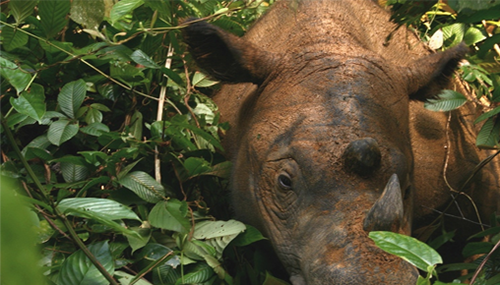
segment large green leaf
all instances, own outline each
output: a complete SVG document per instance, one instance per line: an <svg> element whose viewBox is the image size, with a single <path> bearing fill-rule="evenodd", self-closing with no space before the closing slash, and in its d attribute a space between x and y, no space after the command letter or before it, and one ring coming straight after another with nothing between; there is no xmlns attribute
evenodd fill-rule
<svg viewBox="0 0 500 285"><path fill-rule="evenodd" d="M2 31L3 43L3 47L4 47L6 51L10 51L22 46L24 46L28 41L28 35L20 31L19 30L18 28L14 29L12 27L8 26L3 26Z"/></svg>
<svg viewBox="0 0 500 285"><path fill-rule="evenodd" d="M10 102L11 104L19 113L24 114L36 120L40 123L45 114L46 110L45 98L44 89L42 85L36 84L34 82L31 86L29 91L22 92L18 98L11 97Z"/></svg>
<svg viewBox="0 0 500 285"><path fill-rule="evenodd" d="M84 79L80 79L75 81L70 82L64 85L59 94L57 100L61 109L67 116L71 118L75 118L75 114L80 107L84 100L86 95L86 85Z"/></svg>
<svg viewBox="0 0 500 285"><path fill-rule="evenodd" d="M38 2L38 0L10 0L9 5L10 12L14 17L16 21L16 24L19 25L25 19L33 13L34 9L34 8Z"/></svg>
<svg viewBox="0 0 500 285"><path fill-rule="evenodd" d="M71 0L60 0L56 1L52 0L40 0L38 7L38 15L40 18L40 26L44 32L47 38L51 38L58 34L66 25L68 21L67 15L69 14L71 5Z"/></svg>
<svg viewBox="0 0 500 285"><path fill-rule="evenodd" d="M246 230L242 233L240 234L234 239L232 244L236 246L245 246L250 244L261 240L266 239L255 227L248 225L244 225L246 226Z"/></svg>
<svg viewBox="0 0 500 285"><path fill-rule="evenodd" d="M28 85L31 81L32 77L31 74L23 70L14 63L0 56L0 74L3 80L7 80L16 90L19 95Z"/></svg>
<svg viewBox="0 0 500 285"><path fill-rule="evenodd" d="M104 215L110 220L131 219L140 221L140 218L134 212L124 205L120 203L113 200L101 198L65 198L58 204L58 208L65 213L71 213L74 209L79 209L86 212L92 212Z"/></svg>
<svg viewBox="0 0 500 285"><path fill-rule="evenodd" d="M369 233L369 237L374 241L376 245L386 252L396 255L412 264L423 271L427 271L428 267L436 264L440 264L443 262L441 257L434 249L422 242L414 238L407 236L391 232L377 231L373 231Z"/></svg>
<svg viewBox="0 0 500 285"><path fill-rule="evenodd" d="M93 122L95 123L92 123L87 126L80 128L80 131L83 133L94 136L98 137L105 133L109 133L110 131L109 127L106 125L102 123L98 122Z"/></svg>
<svg viewBox="0 0 500 285"><path fill-rule="evenodd" d="M500 117L496 116L495 117L491 117L487 119L487 120L483 125L476 139L476 146L484 148L492 148L498 145L500 138Z"/></svg>
<svg viewBox="0 0 500 285"><path fill-rule="evenodd" d="M112 5L113 0L92 0L91 5L89 5L89 0L73 0L71 6L70 16L72 20L81 25L87 29L97 30L104 17L108 11L106 11L106 7Z"/></svg>
<svg viewBox="0 0 500 285"><path fill-rule="evenodd" d="M500 106L499 106L495 108L494 109L480 115L474 122L476 124L480 122L496 115L500 113Z"/></svg>
<svg viewBox="0 0 500 285"><path fill-rule="evenodd" d="M123 1L118 1L113 7L111 10L110 15L111 24L113 25L119 20L126 15L130 13L135 9L140 6L144 3L144 0L121 0Z"/></svg>
<svg viewBox="0 0 500 285"><path fill-rule="evenodd" d="M185 274L183 279L179 279L175 284L178 285L183 284L181 281L184 280L184 284L193 284L197 284L202 283L210 279L214 274L214 272L212 268L208 265L204 263L198 263L193 270L192 270L187 274Z"/></svg>
<svg viewBox="0 0 500 285"><path fill-rule="evenodd" d="M137 63L142 65L147 68L158 69L161 67L153 61L150 57L141 50L137 50L132 53L131 58Z"/></svg>
<svg viewBox="0 0 500 285"><path fill-rule="evenodd" d="M53 144L58 146L72 138L77 134L79 129L79 125L70 121L66 119L61 119L54 122L50 125L47 135L48 140Z"/></svg>
<svg viewBox="0 0 500 285"><path fill-rule="evenodd" d="M66 259L61 266L59 276L57 283L59 285L87 284L98 285L110 284L105 278L91 262L82 250L78 250ZM92 244L88 246L89 250L110 274L114 274L114 262L107 241L103 241Z"/></svg>
<svg viewBox="0 0 500 285"><path fill-rule="evenodd" d="M164 187L148 174L145 172L139 171L135 171L128 174L124 178L119 179L119 183L131 190L136 194L142 199L146 201L151 203L155 203L161 200L165 195L165 191Z"/></svg>
<svg viewBox="0 0 500 285"><path fill-rule="evenodd" d="M156 204L153 208L149 214L148 219L151 224L156 227L173 231L178 232L188 232L191 225L189 217L187 217L187 207L186 202L182 202L175 199L172 199L168 201L161 201Z"/></svg>
<svg viewBox="0 0 500 285"><path fill-rule="evenodd" d="M68 183L81 181L86 179L89 173L89 170L87 166L73 163L71 162L61 162L60 164L62 175L66 183L67 182Z"/></svg>
<svg viewBox="0 0 500 285"><path fill-rule="evenodd" d="M244 224L238 221L234 220L230 220L228 221L206 221L200 222L195 225L195 230L193 236L196 239L201 240L205 240L205 242L213 247L217 251L216 257L221 259L222 253L226 246L241 233L247 229Z"/></svg>
<svg viewBox="0 0 500 285"><path fill-rule="evenodd" d="M451 90L443 90L439 95L439 99L429 99L426 103L425 101L424 107L429 110L434 111L444 112L449 111L456 109L460 107L467 102L467 98L462 94L458 92Z"/></svg>

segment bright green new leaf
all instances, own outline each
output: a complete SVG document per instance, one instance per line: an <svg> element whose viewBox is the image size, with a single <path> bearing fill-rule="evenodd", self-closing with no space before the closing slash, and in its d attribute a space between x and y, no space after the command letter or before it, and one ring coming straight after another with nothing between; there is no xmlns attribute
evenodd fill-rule
<svg viewBox="0 0 500 285"><path fill-rule="evenodd" d="M141 50L136 50L131 54L131 58L137 63L147 68L158 69L161 67L153 61L150 57Z"/></svg>
<svg viewBox="0 0 500 285"><path fill-rule="evenodd" d="M196 72L193 77L192 84L193 86L198 87L209 87L217 84L220 82L216 81L210 80L208 76L200 72Z"/></svg>
<svg viewBox="0 0 500 285"><path fill-rule="evenodd" d="M129 189L139 196L142 199L150 203L155 203L161 200L165 195L165 191L164 187L148 174L145 172L140 171L136 171L128 174L124 177L118 180L118 182L125 187Z"/></svg>
<svg viewBox="0 0 500 285"><path fill-rule="evenodd" d="M17 66L16 64L0 56L0 74L3 80L7 80L16 90L18 95L25 89L31 81L32 77L31 74ZM23 0L18 2L24 2Z"/></svg>
<svg viewBox="0 0 500 285"><path fill-rule="evenodd" d="M75 81L70 82L64 85L59 94L57 100L61 109L67 116L71 118L75 118L75 114L80 107L84 100L86 95L86 85L84 79L80 79Z"/></svg>
<svg viewBox="0 0 500 285"><path fill-rule="evenodd" d="M11 97L10 102L16 111L20 113L28 116L34 119L40 123L46 112L45 95L43 86L34 83L31 86L30 90L22 92L18 98Z"/></svg>
<svg viewBox="0 0 500 285"><path fill-rule="evenodd" d="M47 38L51 38L58 34L66 25L68 22L68 15L70 11L71 1L69 0L61 0L57 1L49 0L41 0L38 5L38 15L40 18L40 26L44 32Z"/></svg>
<svg viewBox="0 0 500 285"><path fill-rule="evenodd" d="M466 28L465 24L461 23L456 23L449 25L442 28L444 42L447 43L447 46L450 47L454 46L462 42L465 34L465 28Z"/></svg>
<svg viewBox="0 0 500 285"><path fill-rule="evenodd" d="M9 6L10 12L14 17L16 21L16 25L18 25L22 23L22 21L32 14L34 10L34 8L38 2L38 0L10 0L9 2Z"/></svg>
<svg viewBox="0 0 500 285"><path fill-rule="evenodd" d="M19 30L18 28L14 29L12 27L8 26L3 26L2 31L2 37L4 38L3 43L3 47L4 47L6 51L10 51L22 46L26 45L28 41L28 35L20 31Z"/></svg>
<svg viewBox="0 0 500 285"><path fill-rule="evenodd" d="M67 258L62 264L60 270L59 277L57 281L57 285L80 284L104 285L109 283L105 278L91 262L82 250L78 250ZM113 275L114 269L114 262L107 241L103 241L92 244L88 246L89 250L109 273Z"/></svg>
<svg viewBox="0 0 500 285"><path fill-rule="evenodd" d="M475 27L469 27L466 32L464 36L463 41L469 46L477 43L485 39L486 39L486 37L481 30Z"/></svg>
<svg viewBox="0 0 500 285"><path fill-rule="evenodd" d="M50 125L47 135L48 140L53 144L59 146L63 143L74 137L78 133L79 127L77 123L74 123L66 119L61 119L54 122Z"/></svg>
<svg viewBox="0 0 500 285"><path fill-rule="evenodd" d="M369 233L369 237L373 240L378 247L387 252L396 255L412 264L423 271L427 271L427 268L436 264L440 264L443 262L441 257L434 249L422 242L421 242L414 238L407 236L391 232L377 231L373 231Z"/></svg>
<svg viewBox="0 0 500 285"><path fill-rule="evenodd" d="M119 20L126 15L130 13L135 9L140 6L144 3L144 0L121 0L123 1L118 1L112 8L110 12L110 16L111 24L113 25Z"/></svg>
<svg viewBox="0 0 500 285"><path fill-rule="evenodd" d="M175 199L172 199L168 201L161 201L156 204L151 211L149 215L148 219L153 226L159 228L165 229L177 232L188 232L191 226L190 219L187 215L185 201L182 202Z"/></svg>
<svg viewBox="0 0 500 285"><path fill-rule="evenodd" d="M65 198L58 204L58 208L65 213L70 213L72 210L79 209L86 212L92 212L104 215L110 220L131 219L140 221L140 219L134 212L124 205L120 203L110 199L100 198Z"/></svg>
<svg viewBox="0 0 500 285"><path fill-rule="evenodd" d="M467 102L467 98L462 94L458 92L451 90L443 90L439 95L439 99L430 99L424 103L424 107L429 110L433 111L444 112L454 110L460 107Z"/></svg>

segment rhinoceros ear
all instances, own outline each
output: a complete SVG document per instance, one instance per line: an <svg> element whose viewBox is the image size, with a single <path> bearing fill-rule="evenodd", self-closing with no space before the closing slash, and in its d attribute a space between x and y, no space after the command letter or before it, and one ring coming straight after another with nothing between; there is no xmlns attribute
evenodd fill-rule
<svg viewBox="0 0 500 285"><path fill-rule="evenodd" d="M199 21L195 18L190 18L183 22L189 25L182 30L184 40L199 67L218 80L231 83L250 82L257 84L261 84L269 74L273 60L272 56L244 39L240 38L204 21Z"/></svg>
<svg viewBox="0 0 500 285"><path fill-rule="evenodd" d="M427 99L437 96L441 90L446 88L455 69L460 61L464 57L468 50L467 46L463 43L443 52L433 54L417 60L407 68L408 80L408 88L411 99L416 100L424 101Z"/></svg>

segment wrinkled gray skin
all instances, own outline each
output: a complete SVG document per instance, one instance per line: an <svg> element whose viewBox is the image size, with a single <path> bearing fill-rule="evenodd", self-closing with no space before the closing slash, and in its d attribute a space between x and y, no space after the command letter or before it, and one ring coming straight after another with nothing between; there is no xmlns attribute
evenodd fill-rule
<svg viewBox="0 0 500 285"><path fill-rule="evenodd" d="M414 284L418 275L414 267L402 260L379 250L367 236L371 230L385 230L408 234L436 209L442 209L450 197L450 191L443 179L444 170L451 186L458 189L477 163L487 155L474 147L475 130L472 121L477 111L472 104L450 114L432 113L423 109L421 101L434 96L449 85L461 89L459 82L450 82L453 71L467 50L461 45L443 53L431 54L420 45L413 35L402 29L395 33L387 46L383 41L395 28L389 21L388 13L371 1L304 0L279 2L240 39L213 26L196 20L183 31L185 40L199 66L214 77L227 83L215 97L223 119L232 124L224 139L227 154L234 164L232 176L233 206L238 218L255 226L269 237L278 255L290 274L292 284ZM476 200L484 221L487 215L498 208L499 168L497 163L488 165L466 190ZM460 207L468 219L477 220L466 200Z"/></svg>

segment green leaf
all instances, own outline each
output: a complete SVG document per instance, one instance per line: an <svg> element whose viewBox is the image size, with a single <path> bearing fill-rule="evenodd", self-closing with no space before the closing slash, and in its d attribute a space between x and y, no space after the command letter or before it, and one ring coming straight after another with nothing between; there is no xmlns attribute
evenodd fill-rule
<svg viewBox="0 0 500 285"><path fill-rule="evenodd" d="M134 212L124 205L120 203L113 200L101 198L65 198L58 204L58 208L64 213L68 214L72 213L76 209L86 212L91 213L96 213L105 216L110 220L132 219L140 221L140 218Z"/></svg>
<svg viewBox="0 0 500 285"><path fill-rule="evenodd" d="M89 169L86 166L73 163L69 162L61 162L60 164L62 175L66 183L67 182L68 183L81 181L86 179L89 173Z"/></svg>
<svg viewBox="0 0 500 285"><path fill-rule="evenodd" d="M255 227L248 225L244 225L246 226L246 230L235 238L232 243L235 246L241 246L239 247L245 246L258 241L266 239Z"/></svg>
<svg viewBox="0 0 500 285"><path fill-rule="evenodd" d="M108 11L106 11L106 3L111 1L99 0L92 0L92 4L90 6L88 0L72 0L72 3L70 12L70 16L72 20L81 25L85 28L90 29L97 30L104 17Z"/></svg>
<svg viewBox="0 0 500 285"><path fill-rule="evenodd" d="M177 84L180 86L184 86L185 85L184 82L180 76L175 72L170 69L164 67L160 67L160 68L162 72L163 73Z"/></svg>
<svg viewBox="0 0 500 285"><path fill-rule="evenodd" d="M198 87L209 87L215 85L219 83L218 81L214 81L210 80L208 76L200 72L196 72L193 77L192 84L193 86Z"/></svg>
<svg viewBox="0 0 500 285"><path fill-rule="evenodd" d="M463 39L465 43L469 46L477 43L485 39L486 39L486 37L481 30L475 27L470 27L466 32Z"/></svg>
<svg viewBox="0 0 500 285"><path fill-rule="evenodd" d="M189 178L195 177L208 172L211 171L211 167L210 163L205 160L205 159L197 157L190 157L185 160L183 164L189 174Z"/></svg>
<svg viewBox="0 0 500 285"><path fill-rule="evenodd" d="M426 103L425 101L424 107L429 110L434 111L444 112L449 111L456 109L460 107L467 102L467 98L462 94L458 92L451 90L444 90L439 94L438 99L429 99Z"/></svg>
<svg viewBox="0 0 500 285"><path fill-rule="evenodd" d="M500 139L500 117L492 117L488 118L481 128L477 136L476 141L476 145L481 148L491 148L495 147L498 143Z"/></svg>
<svg viewBox="0 0 500 285"><path fill-rule="evenodd" d="M44 32L47 38L51 38L58 34L66 25L68 21L67 15L69 14L71 5L71 0L60 0L56 1L52 0L40 0L38 7L38 15L40 18L40 26Z"/></svg>
<svg viewBox="0 0 500 285"><path fill-rule="evenodd" d="M64 85L59 94L57 100L61 109L67 116L71 118L75 118L76 111L79 109L85 98L86 94L86 82L82 79L70 82Z"/></svg>
<svg viewBox="0 0 500 285"><path fill-rule="evenodd" d="M443 38L446 44L446 46L451 47L457 45L461 42L462 42L465 34L465 28L466 28L465 24L461 23L456 23L449 25L442 28L443 34Z"/></svg>
<svg viewBox="0 0 500 285"><path fill-rule="evenodd" d="M183 280L184 280L184 284L195 284L202 283L208 280L214 275L214 271L213 270L210 266L205 263L198 263L193 270L192 270L187 274L185 274ZM177 285L183 284L179 282L183 279L179 279L176 285Z"/></svg>
<svg viewBox="0 0 500 285"><path fill-rule="evenodd" d="M22 23L22 21L32 14L34 10L34 8L38 2L38 0L12 0L9 2L9 6L10 12L14 17L16 21L16 25L18 25ZM3 35L3 30L2 33Z"/></svg>
<svg viewBox="0 0 500 285"><path fill-rule="evenodd" d="M31 81L32 77L31 74L17 66L16 64L0 56L0 74L3 79L8 81L16 90L19 95L28 85ZM20 2L25 2L23 1L17 1Z"/></svg>
<svg viewBox="0 0 500 285"><path fill-rule="evenodd" d="M468 242L462 251L462 253L464 257L468 257L472 256L476 254L485 254L491 251L491 250L494 246L494 244L489 242Z"/></svg>
<svg viewBox="0 0 500 285"><path fill-rule="evenodd" d="M147 68L158 69L161 67L153 61L150 57L141 50L136 50L132 53L131 57L135 62Z"/></svg>
<svg viewBox="0 0 500 285"><path fill-rule="evenodd" d="M30 90L22 92L18 98L11 97L10 102L16 111L20 113L28 116L41 123L42 117L44 117L46 110L44 89L43 86L34 83L31 86Z"/></svg>
<svg viewBox="0 0 500 285"><path fill-rule="evenodd" d="M90 106L91 108L99 110L105 112L111 112L111 110L105 105L98 103L94 103L90 104Z"/></svg>
<svg viewBox="0 0 500 285"><path fill-rule="evenodd" d="M103 118L103 114L98 110L90 107L85 117L85 122L90 125L90 124L95 123L101 123Z"/></svg>
<svg viewBox="0 0 500 285"><path fill-rule="evenodd" d="M80 128L80 130L81 132L89 135L96 136L96 137L100 136L104 133L109 133L110 131L108 126L102 123L98 122L93 122L95 123L92 123L87 126Z"/></svg>
<svg viewBox="0 0 500 285"><path fill-rule="evenodd" d="M436 264L440 264L443 262L440 255L433 249L424 243L417 240L417 239L407 236L391 232L375 231L369 232L369 237L374 241L376 245L386 252L396 255L412 264L423 271L427 271L427 268Z"/></svg>
<svg viewBox="0 0 500 285"><path fill-rule="evenodd" d="M289 285L289 283L280 279L277 278L273 276L268 272L266 270L266 276L264 282L263 281L262 285Z"/></svg>
<svg viewBox="0 0 500 285"><path fill-rule="evenodd" d="M416 285L431 285L431 284L430 280L427 279L421 276L418 276L418 279Z"/></svg>
<svg viewBox="0 0 500 285"><path fill-rule="evenodd" d="M81 151L77 153L83 156L81 157L84 157L87 163L88 163L95 166L101 165L101 162L106 160L108 157L109 156L105 153L100 151Z"/></svg>
<svg viewBox="0 0 500 285"><path fill-rule="evenodd" d="M494 109L480 115L474 122L476 124L482 121L492 117L500 113L500 106L499 106L495 108Z"/></svg>
<svg viewBox="0 0 500 285"><path fill-rule="evenodd" d="M59 276L57 283L58 285L79 284L105 285L110 283L105 278L91 262L81 249L80 249L68 257L61 266ZM113 274L114 270L114 264L107 240L89 245L88 249L110 274Z"/></svg>
<svg viewBox="0 0 500 285"><path fill-rule="evenodd" d="M195 225L195 229L193 235L194 239L203 240L215 249L217 253L216 257L221 259L223 251L229 243L233 240L241 233L247 229L244 224L238 221L234 220L226 221L206 221L200 222Z"/></svg>
<svg viewBox="0 0 500 285"><path fill-rule="evenodd" d="M173 231L178 232L188 232L191 226L190 219L186 217L187 213L187 207L184 202L179 201L175 199L172 199L168 201L161 201L156 204L151 211L148 218L151 224L155 227Z"/></svg>
<svg viewBox="0 0 500 285"><path fill-rule="evenodd" d="M151 235L151 229L135 227L136 228L129 228L137 233L137 235L126 235L126 237L130 246L132 250L132 254L138 249L139 249L143 247L149 242Z"/></svg>
<svg viewBox="0 0 500 285"><path fill-rule="evenodd" d="M140 171L136 171L128 174L124 177L118 180L118 182L125 187L131 190L136 194L142 199L150 203L155 203L161 200L165 195L165 191L164 187L148 174L144 172Z"/></svg>
<svg viewBox="0 0 500 285"><path fill-rule="evenodd" d="M143 119L143 117L142 113L136 110L132 116L131 119L131 124L129 129L129 133L137 140L142 140Z"/></svg>
<svg viewBox="0 0 500 285"><path fill-rule="evenodd" d="M140 6L144 3L144 0L123 0L118 2L111 8L110 15L111 24L113 25L119 20L126 15L129 14L135 9Z"/></svg>
<svg viewBox="0 0 500 285"><path fill-rule="evenodd" d="M3 26L2 31L3 43L3 47L4 47L6 51L10 51L22 46L26 45L28 41L28 35L22 32L20 32L18 28L14 29L12 27L8 26Z"/></svg>
<svg viewBox="0 0 500 285"><path fill-rule="evenodd" d="M63 143L74 137L78 133L79 127L78 123L73 123L66 119L61 119L54 122L49 126L49 128L47 135L48 140L53 144L59 146Z"/></svg>
<svg viewBox="0 0 500 285"><path fill-rule="evenodd" d="M137 277L135 276L122 271L116 271L114 276L118 279L120 285L129 285L131 281L135 279ZM152 285L151 283L146 280L146 279L143 278L133 283L136 285Z"/></svg>

